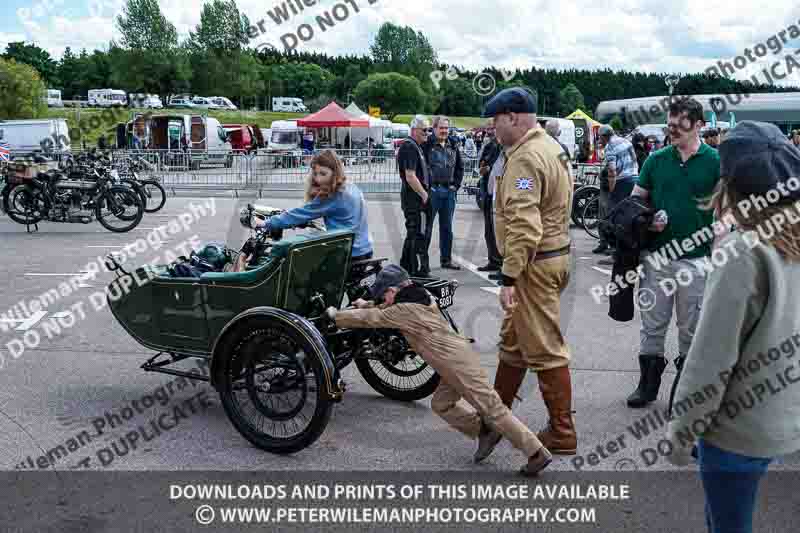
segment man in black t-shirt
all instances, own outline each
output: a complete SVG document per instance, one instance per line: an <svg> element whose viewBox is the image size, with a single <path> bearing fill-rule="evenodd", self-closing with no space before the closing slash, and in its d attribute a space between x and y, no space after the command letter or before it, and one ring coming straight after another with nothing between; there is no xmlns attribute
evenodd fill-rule
<svg viewBox="0 0 800 533"><path fill-rule="evenodd" d="M427 118L417 114L410 124L410 135L400 146L397 156L397 163L401 180L401 207L404 214L407 233L403 247L400 265L414 277L428 277L430 270L428 251L432 234L430 200L429 202L430 178L422 147L426 140Z"/></svg>

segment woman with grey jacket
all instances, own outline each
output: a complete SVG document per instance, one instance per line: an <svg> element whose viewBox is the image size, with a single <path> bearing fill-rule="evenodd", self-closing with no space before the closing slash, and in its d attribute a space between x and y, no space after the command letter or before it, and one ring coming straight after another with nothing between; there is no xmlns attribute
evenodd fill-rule
<svg viewBox="0 0 800 533"><path fill-rule="evenodd" d="M706 498L706 521L710 533L750 533L758 485L772 459L800 450L800 354L800 162L800 154L775 125L744 120L735 127L720 146L721 178L710 206L718 213L731 213L737 229L720 240L715 247L696 332L677 387L667 436L673 448L668 458L675 465L688 465L691 456L696 455Z"/></svg>

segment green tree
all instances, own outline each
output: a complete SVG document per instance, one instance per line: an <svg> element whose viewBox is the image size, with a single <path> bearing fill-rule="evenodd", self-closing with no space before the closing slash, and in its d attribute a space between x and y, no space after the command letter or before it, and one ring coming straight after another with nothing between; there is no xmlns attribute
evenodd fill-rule
<svg viewBox="0 0 800 533"><path fill-rule="evenodd" d="M439 103L436 113L454 116L475 116L480 114L482 107L482 101L479 94L475 91L471 82L461 78L451 80L442 80L441 85L441 91L439 94Z"/></svg>
<svg viewBox="0 0 800 533"><path fill-rule="evenodd" d="M51 87L55 87L59 86L59 82L57 68L57 64L47 51L34 44L27 44L24 42L13 42L8 44L5 52L2 57L6 59L11 59L17 62L29 65L35 69L40 75L43 81Z"/></svg>
<svg viewBox="0 0 800 533"><path fill-rule="evenodd" d="M622 121L619 116L615 116L610 120L609 124L614 130L616 132L621 132L623 129L623 125Z"/></svg>
<svg viewBox="0 0 800 533"><path fill-rule="evenodd" d="M421 32L416 32L413 28L405 26L398 26L388 22L381 26L370 49L375 62L379 65L382 70L416 76L420 80L427 79L437 62L436 53L426 36Z"/></svg>
<svg viewBox="0 0 800 533"><path fill-rule="evenodd" d="M0 57L0 119L14 119L37 118L45 115L47 107L44 98L46 94L46 87L36 69L27 64L18 62L12 59L7 60Z"/></svg>
<svg viewBox="0 0 800 533"><path fill-rule="evenodd" d="M271 92L273 96L299 97L305 99L312 99L322 94L329 93L334 77L332 73L316 64L302 63L287 63L269 67L268 78L271 84Z"/></svg>
<svg viewBox="0 0 800 533"><path fill-rule="evenodd" d="M250 25L247 17L241 14L234 0L213 0L213 2L204 4L201 14L200 24L196 26L195 32L189 34L189 42L193 48L212 50L218 52L225 52L240 51L249 41L247 34L247 29Z"/></svg>
<svg viewBox="0 0 800 533"><path fill-rule="evenodd" d="M582 92L572 83L568 83L560 92L560 111L562 116L566 116L577 109L585 107L584 98Z"/></svg>
<svg viewBox="0 0 800 533"><path fill-rule="evenodd" d="M382 112L390 121L399 113L418 113L425 103L427 96L417 79L394 72L388 73L371 74L366 80L359 83L354 92L355 101L364 109L370 106L380 107Z"/></svg>
<svg viewBox="0 0 800 533"><path fill-rule="evenodd" d="M122 35L122 45L130 49L149 50L169 50L177 47L177 31L174 25L167 20L160 10L157 0L128 0L121 15L117 16L116 22L119 30Z"/></svg>

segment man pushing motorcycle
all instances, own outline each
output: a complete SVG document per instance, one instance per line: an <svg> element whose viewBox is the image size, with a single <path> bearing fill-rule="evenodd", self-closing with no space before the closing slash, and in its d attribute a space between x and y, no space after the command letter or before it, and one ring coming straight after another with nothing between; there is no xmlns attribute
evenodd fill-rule
<svg viewBox="0 0 800 533"><path fill-rule="evenodd" d="M478 439L481 430L482 420L507 439L529 459L519 472L525 476L534 477L551 463L552 456L535 435L513 414L490 384L488 375L481 366L478 354L471 348L468 339L452 331L450 325L440 312L430 293L423 287L414 284L406 270L394 264L385 267L377 275L371 290L375 303L358 300L354 302L356 309L337 310L334 306L326 309L326 316L340 328L389 328L398 330L404 335L412 349L440 374L441 382L431 400L431 408L455 429L473 439ZM470 410L458 403L462 397L476 410Z"/></svg>

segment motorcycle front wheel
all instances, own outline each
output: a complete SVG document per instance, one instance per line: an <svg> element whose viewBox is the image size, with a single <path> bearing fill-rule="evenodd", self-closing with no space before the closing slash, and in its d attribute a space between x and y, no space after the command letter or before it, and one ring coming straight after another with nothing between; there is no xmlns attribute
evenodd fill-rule
<svg viewBox="0 0 800 533"><path fill-rule="evenodd" d="M112 232L123 233L133 229L141 222L144 212L144 208L140 196L132 189L126 186L114 185L103 193L103 195L98 201L95 208L96 217L102 226ZM115 224L118 220L121 224Z"/></svg>

